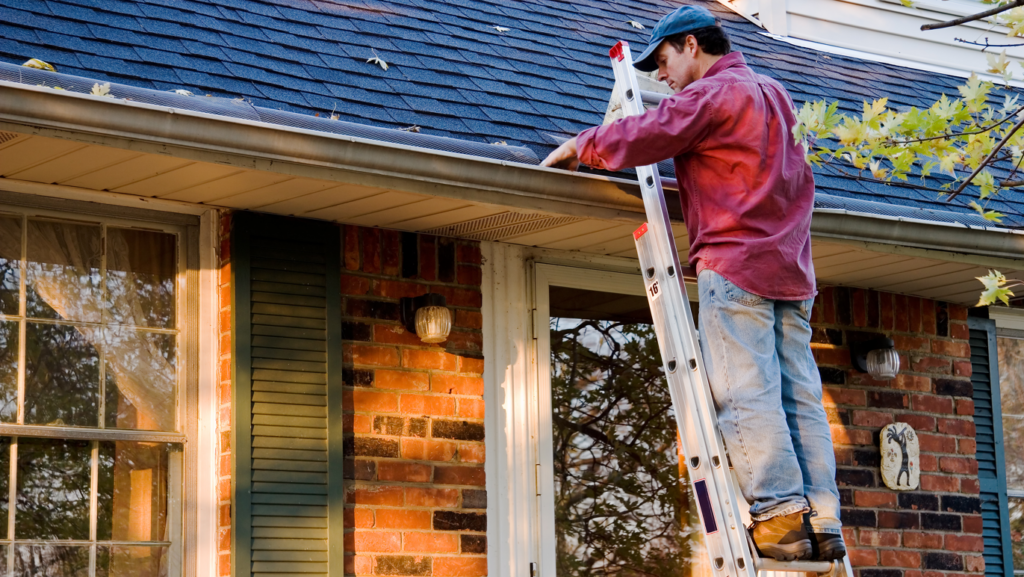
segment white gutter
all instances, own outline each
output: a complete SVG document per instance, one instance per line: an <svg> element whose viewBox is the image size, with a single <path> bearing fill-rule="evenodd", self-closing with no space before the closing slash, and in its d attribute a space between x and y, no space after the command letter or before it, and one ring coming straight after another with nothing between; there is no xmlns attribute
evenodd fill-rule
<svg viewBox="0 0 1024 577"><path fill-rule="evenodd" d="M0 81L0 130L7 130L299 176L359 184L562 215L640 223L645 219L638 182L400 145L258 122ZM811 229L814 237L915 247L935 250L1024 260L1024 234L993 228L980 229L951 224L830 209L816 210ZM678 186L672 179L666 179L666 188Z"/></svg>

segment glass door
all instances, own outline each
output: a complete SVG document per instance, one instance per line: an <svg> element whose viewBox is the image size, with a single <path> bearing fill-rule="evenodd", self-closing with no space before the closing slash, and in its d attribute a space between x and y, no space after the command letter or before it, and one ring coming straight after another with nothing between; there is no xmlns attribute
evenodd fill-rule
<svg viewBox="0 0 1024 577"><path fill-rule="evenodd" d="M688 482L680 483L681 469L674 412L666 385L651 317L640 276L549 266L538 273L538 324L546 319L547 327L537 326L540 396L538 452L541 458L538 492L540 497L542 577L638 576L683 577L710 575L696 511Z"/></svg>

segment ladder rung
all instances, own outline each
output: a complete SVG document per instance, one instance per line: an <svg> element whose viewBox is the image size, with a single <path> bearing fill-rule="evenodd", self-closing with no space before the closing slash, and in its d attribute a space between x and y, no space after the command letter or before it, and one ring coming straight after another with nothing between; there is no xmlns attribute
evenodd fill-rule
<svg viewBox="0 0 1024 577"><path fill-rule="evenodd" d="M642 102L648 104L652 104L656 105L661 103L664 99L668 98L673 95L641 90L640 93Z"/></svg>
<svg viewBox="0 0 1024 577"><path fill-rule="evenodd" d="M779 561L769 558L759 558L755 562L758 571L804 572L809 573L825 574L829 573L833 570L834 562L820 561L793 561L789 562Z"/></svg>

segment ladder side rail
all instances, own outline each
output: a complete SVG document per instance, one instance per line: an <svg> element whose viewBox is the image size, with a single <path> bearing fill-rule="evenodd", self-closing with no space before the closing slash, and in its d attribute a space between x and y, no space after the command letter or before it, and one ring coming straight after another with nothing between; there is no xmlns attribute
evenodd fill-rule
<svg viewBox="0 0 1024 577"><path fill-rule="evenodd" d="M656 281L665 291L659 299L648 295L654 316L665 315L663 332L668 338L664 344L659 340L670 388L686 406L682 412L677 412L682 437L688 428L698 427L698 450L687 455L687 466L694 481L695 491L699 493L698 481L704 481L707 493L701 508L707 507L723 526L716 537L708 533L709 525L705 523L703 528L709 549L716 549L711 565L728 575L745 574L754 577L755 571L746 540L724 455L724 448L713 409L707 384L692 318L686 298L669 215L656 165L637 168L650 229L649 250L641 250L639 241L647 234L638 236L638 251L645 252L645 281L651 287ZM621 42L609 53L621 93L621 99L624 115L635 115L643 112L638 85L628 44ZM653 266L655 275L646 274ZM690 325L685 330L682 323Z"/></svg>

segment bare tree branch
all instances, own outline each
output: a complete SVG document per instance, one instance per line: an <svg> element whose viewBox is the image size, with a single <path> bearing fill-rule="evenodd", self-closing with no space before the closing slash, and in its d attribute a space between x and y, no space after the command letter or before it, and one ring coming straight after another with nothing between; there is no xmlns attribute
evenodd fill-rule
<svg viewBox="0 0 1024 577"><path fill-rule="evenodd" d="M996 154L1024 124L1024 117L1010 129L1004 137L993 149L989 154L958 187L946 200L950 201L961 193L973 180L989 163ZM1023 5L1024 0L1019 0Z"/></svg>
<svg viewBox="0 0 1024 577"><path fill-rule="evenodd" d="M921 26L922 31L932 30L946 28L955 26L969 22L983 19L1012 9L1020 6L1024 6L1024 0L1016 0L1008 4L970 15L954 19L948 21L931 24L926 24Z"/></svg>

